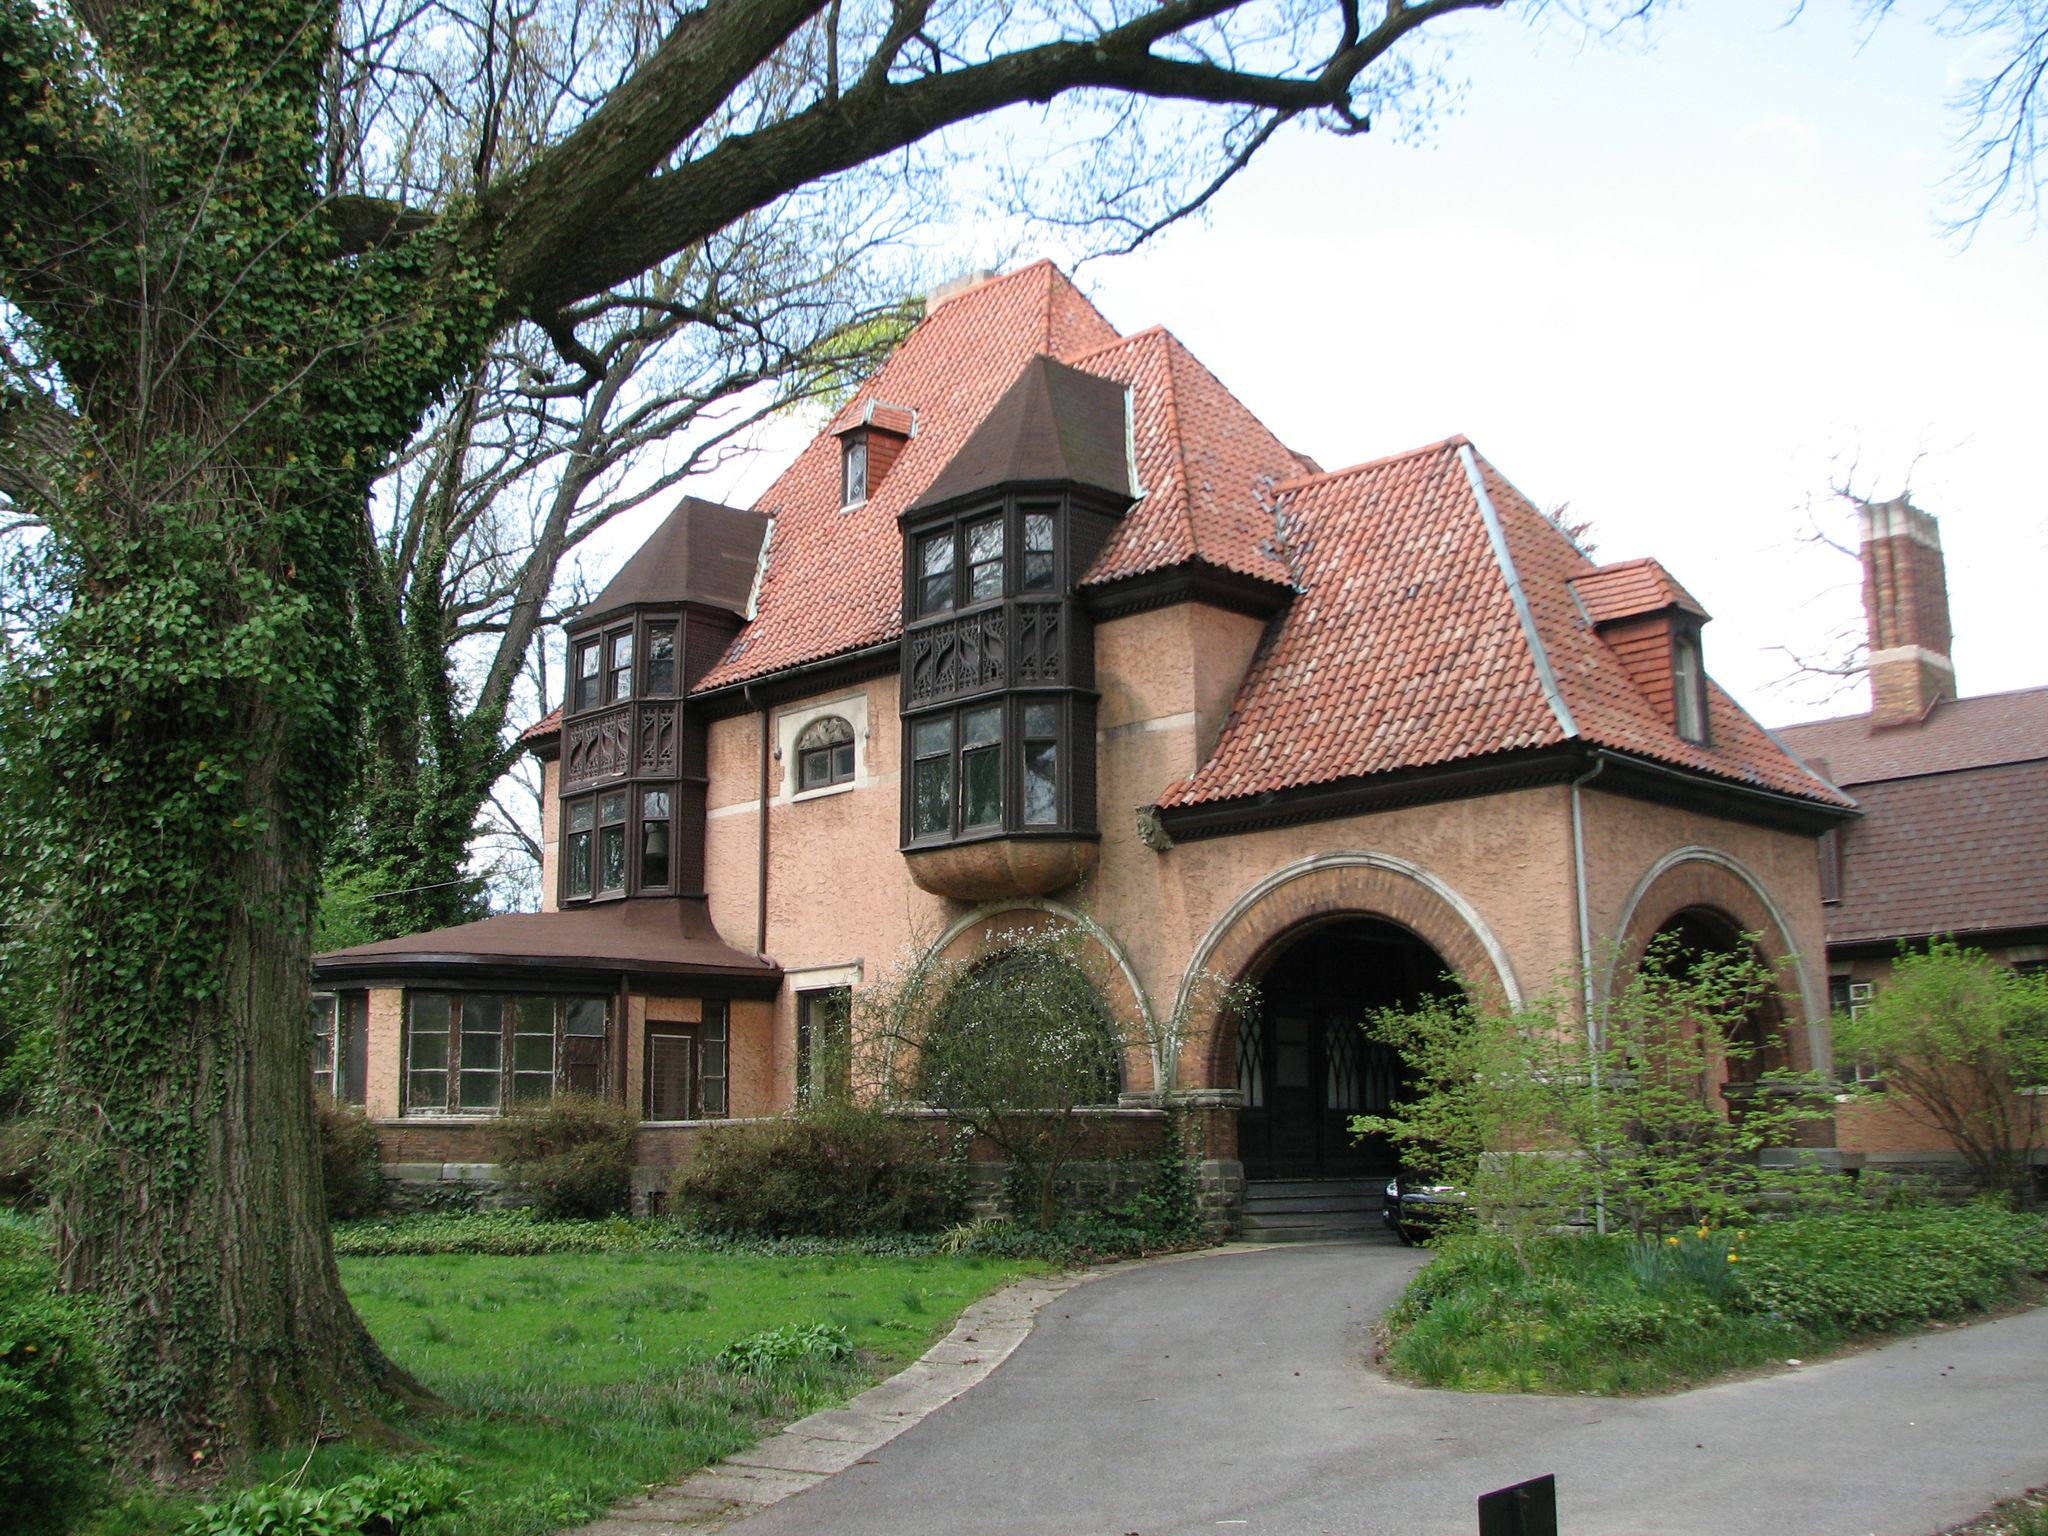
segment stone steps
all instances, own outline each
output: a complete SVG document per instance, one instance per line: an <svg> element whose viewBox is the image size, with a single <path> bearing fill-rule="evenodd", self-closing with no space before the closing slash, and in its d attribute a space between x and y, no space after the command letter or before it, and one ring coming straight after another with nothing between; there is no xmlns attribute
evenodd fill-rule
<svg viewBox="0 0 2048 1536"><path fill-rule="evenodd" d="M1394 1242L1380 1218L1385 1179L1366 1180L1308 1180L1248 1181L1245 1187L1243 1234L1247 1240L1269 1242L1339 1241L1381 1238Z"/></svg>

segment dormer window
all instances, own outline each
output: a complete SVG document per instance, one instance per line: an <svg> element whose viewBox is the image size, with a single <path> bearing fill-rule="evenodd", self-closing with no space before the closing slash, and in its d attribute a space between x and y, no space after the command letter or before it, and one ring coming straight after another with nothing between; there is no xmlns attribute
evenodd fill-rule
<svg viewBox="0 0 2048 1536"><path fill-rule="evenodd" d="M842 443L842 507L852 507L864 503L868 496L868 436L864 431L847 434Z"/></svg>
<svg viewBox="0 0 2048 1536"><path fill-rule="evenodd" d="M1707 718L1704 671L1698 629L1685 625L1676 625L1672 640L1672 681L1675 730L1683 740L1703 745L1707 739Z"/></svg>

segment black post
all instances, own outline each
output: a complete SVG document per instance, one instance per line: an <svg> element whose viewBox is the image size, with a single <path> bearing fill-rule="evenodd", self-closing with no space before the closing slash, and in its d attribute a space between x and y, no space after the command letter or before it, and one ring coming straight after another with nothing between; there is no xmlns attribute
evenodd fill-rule
<svg viewBox="0 0 2048 1536"><path fill-rule="evenodd" d="M1544 1476L1481 1495L1478 1500L1479 1536L1557 1536L1556 1492L1554 1474Z"/></svg>

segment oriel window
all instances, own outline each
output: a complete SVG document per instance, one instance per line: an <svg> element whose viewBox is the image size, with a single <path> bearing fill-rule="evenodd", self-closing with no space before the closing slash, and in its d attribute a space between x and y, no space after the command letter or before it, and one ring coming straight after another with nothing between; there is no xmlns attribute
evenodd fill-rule
<svg viewBox="0 0 2048 1536"><path fill-rule="evenodd" d="M648 626L646 634L646 656L644 668L647 694L657 696L672 695L675 690L675 662L676 628L673 624L656 624Z"/></svg>
<svg viewBox="0 0 2048 1536"><path fill-rule="evenodd" d="M961 764L962 827L977 828L1000 824L1002 817L1002 708L998 704L963 712Z"/></svg>

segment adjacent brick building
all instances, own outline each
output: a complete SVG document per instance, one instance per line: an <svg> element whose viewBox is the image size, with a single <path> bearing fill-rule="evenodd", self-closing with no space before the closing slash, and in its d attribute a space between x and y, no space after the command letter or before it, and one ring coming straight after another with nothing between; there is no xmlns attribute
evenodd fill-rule
<svg viewBox="0 0 2048 1536"><path fill-rule="evenodd" d="M547 765L545 910L321 957L318 977L337 999L336 1062L360 1032L361 1095L397 1161L459 1162L480 1120L562 1083L592 1082L643 1110L643 1183L656 1187L706 1123L787 1109L807 1071L809 1043L846 996L923 946L974 957L1024 922L1080 928L1108 1008L1124 1017L1167 1017L1206 973L1259 983L1262 1007L1240 1020L1200 1016L1176 1062L1128 1053L1117 1116L1138 1124L1163 1088L1200 1106L1212 1180L1376 1174L1389 1154L1347 1135L1349 1116L1384 1104L1402 1068L1355 1027L1368 1008L1415 999L1447 974L1510 999L1600 990L1664 928L1760 940L1784 965L1783 1057L1824 1061L1827 994L1814 839L1854 814L1852 802L1784 750L1707 676L1703 608L1652 560L1596 568L1462 437L1330 473L1280 442L1168 332L1119 335L1057 269L1042 263L938 297L917 329L749 512L689 501L570 628L570 702L528 737Z"/></svg>

